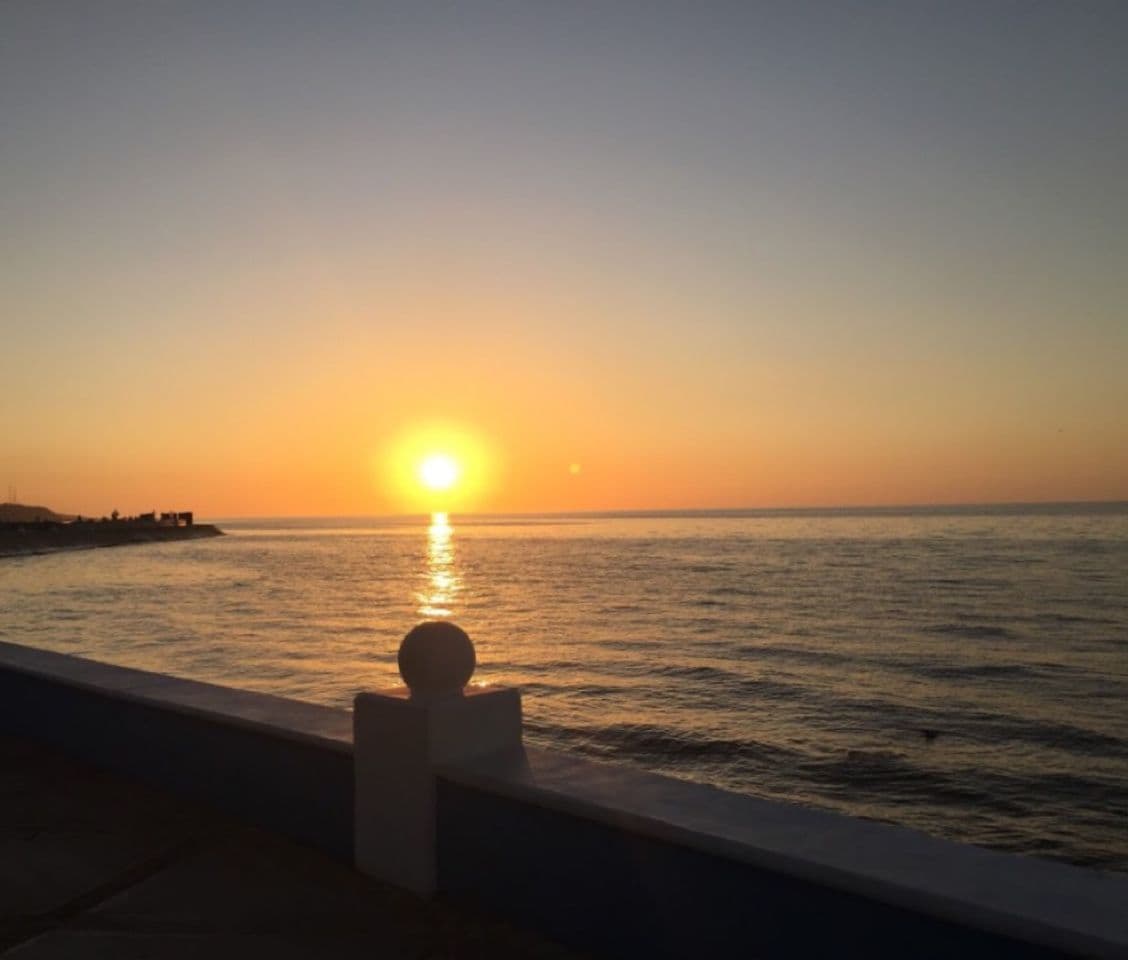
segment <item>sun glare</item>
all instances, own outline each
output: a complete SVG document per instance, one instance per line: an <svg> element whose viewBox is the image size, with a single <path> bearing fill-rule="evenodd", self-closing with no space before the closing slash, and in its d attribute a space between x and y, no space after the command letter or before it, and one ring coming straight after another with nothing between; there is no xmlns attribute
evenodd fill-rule
<svg viewBox="0 0 1128 960"><path fill-rule="evenodd" d="M431 454L421 462L418 473L421 483L428 489L434 491L445 491L451 489L457 481L460 473L459 465L453 458L445 454Z"/></svg>
<svg viewBox="0 0 1128 960"><path fill-rule="evenodd" d="M434 422L408 425L399 433L389 438L380 457L373 459L376 481L390 508L407 513L432 513L437 510L452 512L472 512L480 508L483 496L491 488L496 472L497 456L479 434L457 424Z"/></svg>

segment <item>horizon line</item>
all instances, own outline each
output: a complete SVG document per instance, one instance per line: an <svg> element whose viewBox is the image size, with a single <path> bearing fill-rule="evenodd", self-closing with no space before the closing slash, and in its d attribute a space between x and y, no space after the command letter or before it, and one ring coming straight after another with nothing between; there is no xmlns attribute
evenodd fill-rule
<svg viewBox="0 0 1128 960"><path fill-rule="evenodd" d="M430 517L440 512L453 517L482 518L509 518L553 516L579 518L610 517L715 516L739 514L809 514L839 512L871 512L876 514L900 511L934 510L1015 509L1036 509L1080 507L1095 508L1128 507L1128 499L1094 500L995 501L948 501L932 503L851 504L800 506L682 507L616 508L578 510L460 511L446 510L394 513L295 513L244 515L201 515L201 519L212 521L336 519L403 520Z"/></svg>

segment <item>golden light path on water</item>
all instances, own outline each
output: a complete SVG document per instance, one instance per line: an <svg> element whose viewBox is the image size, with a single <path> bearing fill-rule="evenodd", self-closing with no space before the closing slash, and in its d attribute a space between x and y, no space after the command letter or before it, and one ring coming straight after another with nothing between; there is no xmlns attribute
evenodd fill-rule
<svg viewBox="0 0 1128 960"><path fill-rule="evenodd" d="M428 528L427 565L422 589L417 593L418 613L427 619L445 618L451 615L455 598L463 586L456 567L452 528L445 512L432 513L431 523Z"/></svg>

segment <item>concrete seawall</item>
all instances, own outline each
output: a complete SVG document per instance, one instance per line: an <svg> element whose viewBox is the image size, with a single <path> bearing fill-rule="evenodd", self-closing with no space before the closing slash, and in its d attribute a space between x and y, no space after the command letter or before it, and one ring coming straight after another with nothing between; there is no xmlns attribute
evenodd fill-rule
<svg viewBox="0 0 1128 960"><path fill-rule="evenodd" d="M1128 878L928 838L916 831L753 798L529 747L521 758L439 770L439 876L441 889L474 897L493 907L508 905L560 940L579 944L602 943L627 956L641 948L651 955L676 957L727 952L737 943L751 955L930 957L1036 958L1066 956L1127 956L1124 925L1116 906L1128 893Z"/></svg>
<svg viewBox="0 0 1128 960"><path fill-rule="evenodd" d="M430 868L426 888L482 905L574 945L605 955L685 956L724 951L749 955L840 954L1033 958L1064 956L1128 957L1128 877L958 845L904 829L752 798L520 745L520 704L513 691L479 691L464 700L416 700L397 693L357 699L363 714L198 683L0 643L0 723L2 729L53 744L67 753L200 799L349 861L366 830L389 837L363 849L378 851L364 869L394 879L410 859ZM473 750L479 734L490 740L489 749ZM354 749L354 723L367 731Z"/></svg>
<svg viewBox="0 0 1128 960"><path fill-rule="evenodd" d="M190 796L346 859L352 860L353 775L351 718L347 711L129 669L0 642L0 723L6 731L51 744L64 753Z"/></svg>

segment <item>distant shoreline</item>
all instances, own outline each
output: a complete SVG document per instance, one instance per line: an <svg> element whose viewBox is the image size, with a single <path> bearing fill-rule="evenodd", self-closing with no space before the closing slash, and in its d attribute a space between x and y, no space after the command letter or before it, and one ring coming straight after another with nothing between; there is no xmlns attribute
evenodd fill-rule
<svg viewBox="0 0 1128 960"><path fill-rule="evenodd" d="M43 554L71 550L91 549L136 544L198 539L225 535L213 524L198 524L179 526L110 521L78 523L0 523L0 558Z"/></svg>

